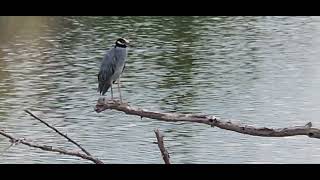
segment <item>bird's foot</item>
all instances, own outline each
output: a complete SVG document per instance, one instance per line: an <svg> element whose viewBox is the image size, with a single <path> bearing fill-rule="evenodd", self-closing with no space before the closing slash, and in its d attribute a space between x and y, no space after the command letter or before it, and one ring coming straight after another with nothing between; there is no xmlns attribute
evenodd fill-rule
<svg viewBox="0 0 320 180"><path fill-rule="evenodd" d="M119 100L113 98L109 99L106 97L100 97L98 100L98 104L102 105L105 104L120 104L118 105L125 104L129 104L121 99Z"/></svg>
<svg viewBox="0 0 320 180"><path fill-rule="evenodd" d="M98 104L104 104L117 103L118 100L112 98L110 99L106 97L100 97L98 100Z"/></svg>
<svg viewBox="0 0 320 180"><path fill-rule="evenodd" d="M122 100L122 99L119 100L114 100L114 102L120 105L124 104L127 105L129 104L127 102Z"/></svg>

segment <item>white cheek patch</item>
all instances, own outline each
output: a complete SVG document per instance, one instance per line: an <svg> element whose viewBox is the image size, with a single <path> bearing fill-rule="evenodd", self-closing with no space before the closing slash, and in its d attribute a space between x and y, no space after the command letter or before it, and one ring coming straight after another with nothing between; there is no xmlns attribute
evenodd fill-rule
<svg viewBox="0 0 320 180"><path fill-rule="evenodd" d="M117 43L121 45L125 45L119 41Z"/></svg>
<svg viewBox="0 0 320 180"><path fill-rule="evenodd" d="M129 40L125 39L124 39L126 43L129 43Z"/></svg>

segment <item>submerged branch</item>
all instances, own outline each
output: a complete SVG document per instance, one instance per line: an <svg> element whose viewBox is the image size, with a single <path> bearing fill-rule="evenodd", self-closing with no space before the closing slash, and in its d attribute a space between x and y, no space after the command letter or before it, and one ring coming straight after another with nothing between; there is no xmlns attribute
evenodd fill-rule
<svg viewBox="0 0 320 180"><path fill-rule="evenodd" d="M157 141L157 143L159 148L162 155L163 159L165 163L166 164L170 164L169 158L170 158L169 154L164 145L164 142L163 137L160 133L158 129L157 129L155 130L154 131L156 135Z"/></svg>
<svg viewBox="0 0 320 180"><path fill-rule="evenodd" d="M103 162L98 159L88 155L77 152L69 151L65 150L61 148L55 148L51 146L43 145L41 145L27 141L24 138L20 139L14 137L6 133L5 131L1 130L0 131L0 135L1 135L9 139L12 144L19 144L19 143L32 147L41 149L45 151L57 152L62 154L74 156L80 157L80 158L89 160L95 163L96 164L103 164Z"/></svg>
<svg viewBox="0 0 320 180"><path fill-rule="evenodd" d="M74 141L66 135L62 133L57 129L54 127L50 125L46 122L43 120L42 120L30 112L31 111L25 110L26 114L27 113L34 118L44 124L48 127L56 132L60 135L65 138L70 142L74 144L82 150L86 155L90 156L92 155L81 146L81 145Z"/></svg>

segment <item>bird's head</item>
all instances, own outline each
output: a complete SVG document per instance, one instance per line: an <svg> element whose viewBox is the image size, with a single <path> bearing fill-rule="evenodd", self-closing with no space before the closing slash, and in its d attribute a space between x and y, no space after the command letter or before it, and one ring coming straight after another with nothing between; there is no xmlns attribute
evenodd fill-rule
<svg viewBox="0 0 320 180"><path fill-rule="evenodd" d="M128 40L124 38L121 38L117 39L115 43L116 47L121 47L126 48L129 44L129 40Z"/></svg>

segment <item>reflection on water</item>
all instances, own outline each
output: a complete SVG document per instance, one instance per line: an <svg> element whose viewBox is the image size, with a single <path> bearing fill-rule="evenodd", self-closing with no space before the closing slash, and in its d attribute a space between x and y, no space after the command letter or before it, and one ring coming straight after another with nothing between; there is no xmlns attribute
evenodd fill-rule
<svg viewBox="0 0 320 180"><path fill-rule="evenodd" d="M122 80L122 89L124 98L133 105L159 111L172 112L184 112L200 114L210 114L255 126L284 127L294 125L304 125L311 120L317 128L320 104L319 85L320 75L319 47L320 43L320 19L316 17L0 17L0 127L20 137L25 137L34 141L71 149L76 148L24 113L23 109L29 109L79 142L90 152L108 163L162 163L159 151L153 143L155 139L153 129L160 128L165 134L166 145L174 163L317 163L320 159L319 146L316 140L305 137L273 138L253 137L197 124L175 123L166 123L128 115L115 111L108 111L98 114L92 110L98 98L96 77L101 59L106 50L113 46L114 40L120 36L127 36L135 46L129 50L127 67ZM3 154L0 158L2 163L89 163L76 158L45 152L18 145ZM0 152L9 145L6 139L0 136Z"/></svg>

